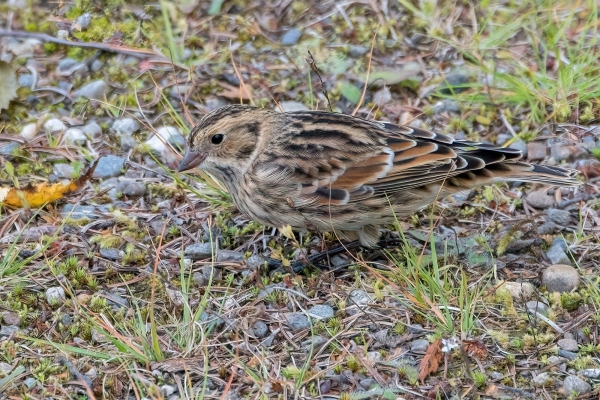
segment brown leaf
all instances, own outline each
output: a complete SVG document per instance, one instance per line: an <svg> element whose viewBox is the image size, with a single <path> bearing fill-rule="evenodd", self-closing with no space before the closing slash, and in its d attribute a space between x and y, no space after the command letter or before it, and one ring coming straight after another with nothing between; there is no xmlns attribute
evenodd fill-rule
<svg viewBox="0 0 600 400"><path fill-rule="evenodd" d="M432 373L436 372L439 366L443 356L441 349L441 339L438 339L429 345L429 346L424 357L421 361L419 365L419 379L423 385L426 377Z"/></svg>
<svg viewBox="0 0 600 400"><path fill-rule="evenodd" d="M485 359L488 353L487 349L485 345L482 341L477 339L478 340L463 340L463 348L466 353L471 357L481 360Z"/></svg>

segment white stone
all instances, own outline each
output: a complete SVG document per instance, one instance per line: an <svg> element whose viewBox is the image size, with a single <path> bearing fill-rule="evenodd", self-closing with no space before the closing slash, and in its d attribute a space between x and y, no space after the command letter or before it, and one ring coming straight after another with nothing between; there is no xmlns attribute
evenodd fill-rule
<svg viewBox="0 0 600 400"><path fill-rule="evenodd" d="M30 140L36 137L38 132L38 128L36 123L31 123L24 126L23 127L21 131L20 136L24 138L25 139Z"/></svg>
<svg viewBox="0 0 600 400"><path fill-rule="evenodd" d="M60 131L64 131L66 128L65 124L59 119L55 118L51 118L44 123L44 127L45 129L48 133L52 133Z"/></svg>

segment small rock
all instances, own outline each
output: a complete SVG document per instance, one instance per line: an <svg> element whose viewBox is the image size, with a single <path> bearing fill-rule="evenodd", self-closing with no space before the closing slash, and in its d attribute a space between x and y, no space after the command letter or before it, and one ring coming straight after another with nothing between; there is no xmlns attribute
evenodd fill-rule
<svg viewBox="0 0 600 400"><path fill-rule="evenodd" d="M580 372L578 373L587 378L593 379L597 379L600 378L600 369L598 368L594 368L592 369L585 369L578 371Z"/></svg>
<svg viewBox="0 0 600 400"><path fill-rule="evenodd" d="M135 119L131 118L121 118L114 121L111 128L116 134L121 135L131 135L139 130L139 124Z"/></svg>
<svg viewBox="0 0 600 400"><path fill-rule="evenodd" d="M70 204L64 204L60 209L61 216L65 217L69 217L74 219L78 219L86 217L92 219L99 217L96 215L96 208L93 206L86 206Z"/></svg>
<svg viewBox="0 0 600 400"><path fill-rule="evenodd" d="M253 324L252 329L256 337L260 339L264 338L269 334L269 330L267 324L262 321L258 320Z"/></svg>
<svg viewBox="0 0 600 400"><path fill-rule="evenodd" d="M35 386L37 382L35 378L31 377L29 377L23 381L23 384L29 389L33 388Z"/></svg>
<svg viewBox="0 0 600 400"><path fill-rule="evenodd" d="M181 291L172 289L165 287L167 295L171 301L175 306L180 307L184 305L185 303L185 298L182 293Z"/></svg>
<svg viewBox="0 0 600 400"><path fill-rule="evenodd" d="M121 151L125 153L128 152L133 149L138 145L138 141L132 136L130 136L124 135L120 137L120 145Z"/></svg>
<svg viewBox="0 0 600 400"><path fill-rule="evenodd" d="M367 352L367 360L372 363L379 362L380 362L384 359L379 351L370 351L372 352Z"/></svg>
<svg viewBox="0 0 600 400"><path fill-rule="evenodd" d="M360 380L359 384L366 390L368 390L372 387L375 387L377 384L378 383L374 380L376 379L368 378L366 379L364 379Z"/></svg>
<svg viewBox="0 0 600 400"><path fill-rule="evenodd" d="M365 292L363 290L357 289L352 291L349 295L349 305L354 305L363 306L368 304L371 300L370 296Z"/></svg>
<svg viewBox="0 0 600 400"><path fill-rule="evenodd" d="M120 260L124 258L125 256L125 252L121 250L113 248L107 248L105 249L101 248L100 251L100 255L105 258L111 260Z"/></svg>
<svg viewBox="0 0 600 400"><path fill-rule="evenodd" d="M66 128L65 124L59 119L55 118L51 118L44 123L44 129L49 133L53 133L61 131L61 132L65 130Z"/></svg>
<svg viewBox="0 0 600 400"><path fill-rule="evenodd" d="M147 189L144 183L142 182L131 179L120 179L117 187L117 191L129 197L139 197L145 194Z"/></svg>
<svg viewBox="0 0 600 400"><path fill-rule="evenodd" d="M104 179L121 175L123 173L122 170L124 166L125 160L120 157L112 155L108 155L101 158L98 163L96 168L93 174L93 178L100 178Z"/></svg>
<svg viewBox="0 0 600 400"><path fill-rule="evenodd" d="M78 61L74 59L66 57L58 62L56 72L61 76L70 76L74 75L78 71L85 69L85 64Z"/></svg>
<svg viewBox="0 0 600 400"><path fill-rule="evenodd" d="M87 137L81 129L75 128L71 128L66 131L64 135L64 139L66 144L75 145L85 145L86 142L88 138Z"/></svg>
<svg viewBox="0 0 600 400"><path fill-rule="evenodd" d="M543 224L539 226L537 230L539 235L547 235L555 233L561 229L558 225L551 221L548 221Z"/></svg>
<svg viewBox="0 0 600 400"><path fill-rule="evenodd" d="M544 270L542 276L542 285L546 286L547 290L550 292L570 292L579 286L580 280L578 271L573 267L569 265L559 264L552 265Z"/></svg>
<svg viewBox="0 0 600 400"><path fill-rule="evenodd" d="M165 126L157 129L155 135L161 138L165 141L174 146L182 148L185 146L185 139L176 127L170 126Z"/></svg>
<svg viewBox="0 0 600 400"><path fill-rule="evenodd" d="M312 336L306 340L304 340L301 344L302 347L306 349L311 349L311 348L315 349L323 345L328 341L325 337L317 335L313 336Z"/></svg>
<svg viewBox="0 0 600 400"><path fill-rule="evenodd" d="M202 273L206 280L208 282L213 281L211 282L220 281L222 278L222 273L220 269L216 268L215 268L211 265L206 265L202 267Z"/></svg>
<svg viewBox="0 0 600 400"><path fill-rule="evenodd" d="M577 358L578 356L578 354L576 353L560 349L559 349L557 353L557 355L571 361Z"/></svg>
<svg viewBox="0 0 600 400"><path fill-rule="evenodd" d="M526 158L528 154L528 147L526 143L522 140L521 139L517 139L507 147L521 151L523 158Z"/></svg>
<svg viewBox="0 0 600 400"><path fill-rule="evenodd" d="M238 251L228 250L220 250L217 254L216 261L221 262L239 262L244 261L245 258L244 253Z"/></svg>
<svg viewBox="0 0 600 400"><path fill-rule="evenodd" d="M91 121L82 127L81 129L86 136L91 139L95 139L100 137L102 134L102 128L95 121Z"/></svg>
<svg viewBox="0 0 600 400"><path fill-rule="evenodd" d="M291 313L286 313L284 316L287 323L293 331L297 331L307 329L309 329L311 325L309 320L307 316L302 313L296 312Z"/></svg>
<svg viewBox="0 0 600 400"><path fill-rule="evenodd" d="M533 295L534 291L534 287L531 283L527 282L505 282L504 285L514 299L519 300L527 300Z"/></svg>
<svg viewBox="0 0 600 400"><path fill-rule="evenodd" d="M510 134L504 133L499 133L496 138L496 143L498 146L502 146L510 140L512 136Z"/></svg>
<svg viewBox="0 0 600 400"><path fill-rule="evenodd" d="M160 387L160 391L163 395L168 397L169 396L173 394L176 390L176 387L169 385L164 385Z"/></svg>
<svg viewBox="0 0 600 400"><path fill-rule="evenodd" d="M546 189L542 189L540 190L532 191L527 194L526 200L529 205L535 208L540 209L545 209L553 206L555 202L554 198L548 194Z"/></svg>
<svg viewBox="0 0 600 400"><path fill-rule="evenodd" d="M333 308L327 305L323 304L319 305L316 305L312 307L308 310L308 314L312 317L316 318L320 320L327 320L333 317L334 316L334 312Z"/></svg>
<svg viewBox="0 0 600 400"><path fill-rule="evenodd" d="M103 80L97 80L86 85L75 91L74 96L76 98L85 98L95 100L103 100L110 90L110 86Z"/></svg>
<svg viewBox="0 0 600 400"><path fill-rule="evenodd" d="M295 101L282 101L279 105L284 112L303 111L310 110L307 106L302 103ZM279 107L275 107L275 111L280 112L280 108Z"/></svg>
<svg viewBox="0 0 600 400"><path fill-rule="evenodd" d="M410 343L410 351L414 353L420 353L424 354L427 350L430 344L429 344L428 340L424 339L417 339L419 340L415 340Z"/></svg>
<svg viewBox="0 0 600 400"><path fill-rule="evenodd" d="M531 311L540 313L541 314L547 314L548 310L548 306L545 304L541 302L537 301L528 301L526 304L526 308Z"/></svg>
<svg viewBox="0 0 600 400"><path fill-rule="evenodd" d="M281 39L281 44L285 46L291 46L297 44L301 36L302 32L301 30L296 28L293 28L284 33Z"/></svg>
<svg viewBox="0 0 600 400"><path fill-rule="evenodd" d="M568 265L571 264L571 261L566 253L561 246L553 245L547 250L546 255L550 261L554 264L564 264Z"/></svg>
<svg viewBox="0 0 600 400"><path fill-rule="evenodd" d="M413 334L415 334L423 332L424 330L423 326L420 324L408 324L407 327L408 333Z"/></svg>
<svg viewBox="0 0 600 400"><path fill-rule="evenodd" d="M34 82L34 78L32 74L20 74L18 77L18 82L21 87L26 87L31 88Z"/></svg>
<svg viewBox="0 0 600 400"><path fill-rule="evenodd" d="M19 143L15 142L11 142L1 147L0 148L0 153L8 159L12 159L12 157L21 147Z"/></svg>
<svg viewBox="0 0 600 400"><path fill-rule="evenodd" d="M496 371L494 371L490 373L490 378L493 380L498 380L503 378L504 376L505 375L501 373Z"/></svg>
<svg viewBox="0 0 600 400"><path fill-rule="evenodd" d="M562 349L568 351L574 352L578 352L579 350L578 344L576 340L572 339L565 339L567 338L558 340L558 346Z"/></svg>
<svg viewBox="0 0 600 400"><path fill-rule="evenodd" d="M546 142L538 140L539 141L532 141L527 144L527 152L529 160L533 161L537 161L545 159L547 155L547 151L548 147Z"/></svg>
<svg viewBox="0 0 600 400"><path fill-rule="evenodd" d="M576 376L567 376L564 381L563 386L565 393L569 394L575 393L578 395L582 395L591 392L592 388L590 384L589 384L583 380Z"/></svg>
<svg viewBox="0 0 600 400"><path fill-rule="evenodd" d="M348 53L351 57L355 58L359 58L361 57L369 51L369 47L354 45L350 45L348 48Z"/></svg>
<svg viewBox="0 0 600 400"><path fill-rule="evenodd" d="M202 260L212 258L213 252L216 253L216 249L214 249L214 245L210 243L196 243L186 247L184 250L184 256L192 260Z"/></svg>
<svg viewBox="0 0 600 400"><path fill-rule="evenodd" d="M91 21L92 18L91 13L87 12L77 17L75 23L80 30L84 30L90 25Z"/></svg>
<svg viewBox="0 0 600 400"><path fill-rule="evenodd" d="M59 286L57 287L51 287L46 290L46 298L48 303L52 306L54 306L61 305L66 299L65 293L63 288Z"/></svg>
<svg viewBox="0 0 600 400"><path fill-rule="evenodd" d="M13 335L14 333L18 332L19 328L18 326L10 325L1 325L0 328L0 337L9 336Z"/></svg>
<svg viewBox="0 0 600 400"><path fill-rule="evenodd" d="M373 94L373 103L378 104L376 105L381 106L387 104L392 101L392 96L390 90L387 86L385 86Z"/></svg>
<svg viewBox="0 0 600 400"><path fill-rule="evenodd" d="M546 386L552 383L552 380L550 374L546 372L543 372L534 377L532 381L535 387L540 387Z"/></svg>
<svg viewBox="0 0 600 400"><path fill-rule="evenodd" d="M459 93L466 90L466 86L469 82L470 78L467 74L460 72L454 72L447 75L444 80L439 86L439 92L448 95L454 93Z"/></svg>
<svg viewBox="0 0 600 400"><path fill-rule="evenodd" d="M255 270L265 265L266 260L265 258L258 255L253 255L246 259L245 261L246 265L246 269L251 270Z"/></svg>
<svg viewBox="0 0 600 400"><path fill-rule="evenodd" d="M57 176L59 178L63 178L72 179L76 174L74 168L70 164L58 163L60 164L55 164L53 167L53 174Z"/></svg>
<svg viewBox="0 0 600 400"><path fill-rule="evenodd" d="M11 312L5 312L2 317L3 320L5 324L10 325L16 326L20 326L21 322L21 319L17 313Z"/></svg>
<svg viewBox="0 0 600 400"><path fill-rule="evenodd" d="M565 210L563 210L552 208L546 210L547 217L553 222L559 225L566 226L570 224L571 220L571 216L569 212Z"/></svg>
<svg viewBox="0 0 600 400"><path fill-rule="evenodd" d="M224 98L220 97L213 97L215 98L211 98L205 99L205 106L208 112L210 112L227 105L227 103Z"/></svg>

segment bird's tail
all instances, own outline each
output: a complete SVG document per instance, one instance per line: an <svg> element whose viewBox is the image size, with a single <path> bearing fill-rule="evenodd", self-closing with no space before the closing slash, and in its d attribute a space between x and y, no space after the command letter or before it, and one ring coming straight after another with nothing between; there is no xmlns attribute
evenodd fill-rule
<svg viewBox="0 0 600 400"><path fill-rule="evenodd" d="M561 167L533 164L522 162L514 162L510 163L506 163L494 164L502 167L503 171L496 171L499 180L506 181L513 181L537 183L541 183L549 185L564 186L578 186L583 183L576 178L578 171Z"/></svg>

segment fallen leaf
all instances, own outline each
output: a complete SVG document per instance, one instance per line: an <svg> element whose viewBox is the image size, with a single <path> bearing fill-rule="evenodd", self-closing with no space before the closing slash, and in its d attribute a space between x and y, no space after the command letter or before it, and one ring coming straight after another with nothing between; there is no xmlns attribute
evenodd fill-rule
<svg viewBox="0 0 600 400"><path fill-rule="evenodd" d="M432 373L436 372L439 366L443 356L441 349L441 339L438 339L429 345L425 355L421 361L419 365L419 379L423 385L426 377Z"/></svg>
<svg viewBox="0 0 600 400"><path fill-rule="evenodd" d="M46 182L35 185L29 185L21 189L14 187L0 187L0 203L6 206L14 208L39 208L48 203L58 200L66 195L71 193L81 188L91 177L97 165L99 157L83 176L75 180L51 184Z"/></svg>
<svg viewBox="0 0 600 400"><path fill-rule="evenodd" d="M355 86L348 82L343 82L341 85L341 95L346 99L351 102L351 103L356 104L360 101L361 94L361 90Z"/></svg>
<svg viewBox="0 0 600 400"><path fill-rule="evenodd" d="M3 109L7 109L11 100L17 96L17 90L19 87L17 80L15 69L8 63L0 60L0 111Z"/></svg>
<svg viewBox="0 0 600 400"><path fill-rule="evenodd" d="M477 339L478 340L463 340L463 348L466 353L471 357L481 360L485 359L488 353L487 349L485 345L482 341Z"/></svg>
<svg viewBox="0 0 600 400"><path fill-rule="evenodd" d="M374 87L390 86L407 80L416 78L418 74L421 70L421 66L416 62L411 62L404 65L392 69L380 70L371 72L368 79L368 83Z"/></svg>

